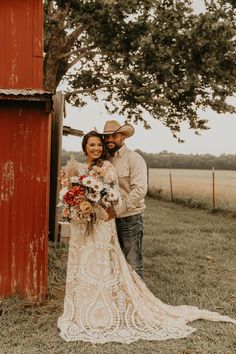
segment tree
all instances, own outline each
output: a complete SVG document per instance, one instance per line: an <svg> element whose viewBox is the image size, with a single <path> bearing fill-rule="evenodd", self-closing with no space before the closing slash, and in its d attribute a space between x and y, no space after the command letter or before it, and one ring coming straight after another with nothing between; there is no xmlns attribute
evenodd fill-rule
<svg viewBox="0 0 236 354"><path fill-rule="evenodd" d="M206 1L207 11L198 15L193 12L190 0L54 0L45 0L45 38L44 81L45 89L54 91L63 80L67 83L66 99L73 104L79 106L86 104L86 95L98 100L98 93L103 92L103 97L107 110L112 114L116 113L124 116L126 120L135 122L142 121L145 127L149 127L143 116L144 111L149 112L153 118L158 119L166 126L170 128L176 138L182 122L186 121L196 133L203 129L207 129L207 120L198 116L197 109L211 108L219 113L228 112L235 112L235 108L227 102L227 98L233 95L236 90L236 41L235 2L222 0Z"/></svg>

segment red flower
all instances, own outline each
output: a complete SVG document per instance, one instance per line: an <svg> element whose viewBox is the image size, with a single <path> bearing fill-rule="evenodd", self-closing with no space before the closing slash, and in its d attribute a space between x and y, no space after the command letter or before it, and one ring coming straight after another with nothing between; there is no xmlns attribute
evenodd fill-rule
<svg viewBox="0 0 236 354"><path fill-rule="evenodd" d="M85 193L81 187L79 186L74 186L64 195L63 200L66 203L72 206L79 205L80 201L84 198Z"/></svg>

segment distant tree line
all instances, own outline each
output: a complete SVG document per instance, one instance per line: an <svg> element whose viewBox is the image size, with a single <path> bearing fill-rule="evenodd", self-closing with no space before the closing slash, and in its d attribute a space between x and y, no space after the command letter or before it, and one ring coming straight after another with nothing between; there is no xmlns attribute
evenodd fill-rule
<svg viewBox="0 0 236 354"><path fill-rule="evenodd" d="M209 154L178 154L170 152L164 151L157 153L147 153L140 150L135 150L140 154L141 154L150 168L160 168L197 169L212 169L212 167L218 170L236 170L236 154L221 154L220 156L216 156Z"/></svg>
<svg viewBox="0 0 236 354"><path fill-rule="evenodd" d="M218 170L236 170L236 154L221 154L220 156L216 156L209 154L178 154L170 152L165 150L159 153L147 153L137 149L136 151L144 158L149 168L159 168L198 169L212 169L212 167ZM66 164L66 161L70 159L73 154L74 158L80 162L85 162L85 154L81 151L79 152L67 151L63 149L62 152L62 165Z"/></svg>
<svg viewBox="0 0 236 354"><path fill-rule="evenodd" d="M62 149L62 158L61 156L62 160L61 161L62 165L65 165L69 159L73 156L77 161L81 162L85 162L86 158L84 153L83 151L77 152L72 151L68 151L64 149Z"/></svg>

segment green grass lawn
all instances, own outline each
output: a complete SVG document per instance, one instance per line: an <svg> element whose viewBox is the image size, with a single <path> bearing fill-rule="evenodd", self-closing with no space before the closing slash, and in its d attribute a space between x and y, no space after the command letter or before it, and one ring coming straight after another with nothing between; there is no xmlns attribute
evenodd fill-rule
<svg viewBox="0 0 236 354"><path fill-rule="evenodd" d="M197 209L190 209L183 206L147 198L147 208L145 214L145 235L143 245L145 272L145 281L152 292L164 302L175 305L184 304L193 305L226 314L236 318L236 218L215 214ZM58 335L59 331L56 326L57 317L62 313L67 255L67 246L62 244L58 246L50 245L49 252L49 288L48 299L44 305L33 306L23 299L15 297L3 300L0 306L0 354L65 354L84 353L119 354L123 353L198 354L207 353L218 354L236 354L236 326L232 324L206 321L197 321L190 324L198 330L185 339L156 342L140 341L127 345L112 343L101 345L94 345L82 342L66 343Z"/></svg>

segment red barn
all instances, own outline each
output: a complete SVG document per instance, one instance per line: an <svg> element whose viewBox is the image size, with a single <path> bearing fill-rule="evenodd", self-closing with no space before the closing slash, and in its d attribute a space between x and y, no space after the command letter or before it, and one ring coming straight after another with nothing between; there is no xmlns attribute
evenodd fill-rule
<svg viewBox="0 0 236 354"><path fill-rule="evenodd" d="M43 91L43 5L42 0L9 0L0 2L0 40L1 46L0 67L0 296L9 296L17 293L39 302L44 301L47 289L47 260L48 238L48 212L50 164L51 94Z"/></svg>

